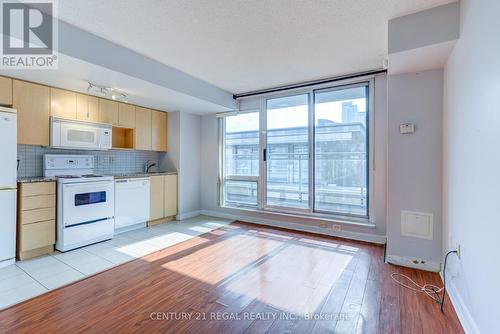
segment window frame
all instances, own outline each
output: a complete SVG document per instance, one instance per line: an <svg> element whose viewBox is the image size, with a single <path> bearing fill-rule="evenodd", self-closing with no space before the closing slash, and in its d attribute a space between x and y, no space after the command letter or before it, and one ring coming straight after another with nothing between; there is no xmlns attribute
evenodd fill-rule
<svg viewBox="0 0 500 334"><path fill-rule="evenodd" d="M292 89L281 92L265 94L250 99L258 99L256 108L220 114L219 119L219 157L218 175L219 208L240 209L256 212L279 214L289 216L347 222L351 222L355 224L374 224L375 220L374 192L375 160L374 156L375 140L375 122L374 82L375 74L362 77L339 81L335 83L326 83L303 88ZM367 86L367 146L367 215L362 215L316 210L314 197L315 175L314 155L315 151L315 128L314 124L315 114L315 92L350 88L361 86ZM267 100L277 98L298 95L307 94L309 111L309 170L309 209L303 209L266 206L266 190L265 183L267 179L266 163L263 159L263 152L266 147L267 113ZM259 176L253 177L240 177L250 181L256 181L258 194L257 205L226 205L224 191L224 152L225 116L229 116L252 112L259 112Z"/></svg>

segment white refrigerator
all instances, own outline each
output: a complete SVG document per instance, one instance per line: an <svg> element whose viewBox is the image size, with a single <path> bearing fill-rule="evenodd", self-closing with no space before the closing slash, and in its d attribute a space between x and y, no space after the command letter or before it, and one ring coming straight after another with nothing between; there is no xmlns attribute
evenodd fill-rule
<svg viewBox="0 0 500 334"><path fill-rule="evenodd" d="M15 109L0 107L0 268L15 263L16 237L16 215L17 193L17 117Z"/></svg>

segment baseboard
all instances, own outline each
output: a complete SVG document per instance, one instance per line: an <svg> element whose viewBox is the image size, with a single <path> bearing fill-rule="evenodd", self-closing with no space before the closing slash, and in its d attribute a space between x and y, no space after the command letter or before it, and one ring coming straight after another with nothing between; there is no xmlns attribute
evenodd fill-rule
<svg viewBox="0 0 500 334"><path fill-rule="evenodd" d="M448 281L447 279L447 288L446 290L449 297L465 333L470 334L480 334L479 329L468 308L464 302L452 280Z"/></svg>
<svg viewBox="0 0 500 334"><path fill-rule="evenodd" d="M320 227L303 225L276 220L263 219L259 218L241 215L235 215L218 211L206 210L201 210L201 214L210 216L235 220L239 220L252 223L269 226L285 228L299 231L308 232L331 236L379 244L386 244L386 236L365 233L346 231L334 231Z"/></svg>
<svg viewBox="0 0 500 334"><path fill-rule="evenodd" d="M201 210L198 210L194 211L188 212L180 214L179 213L176 217L176 220L183 220L192 218L198 216L202 214L202 212Z"/></svg>
<svg viewBox="0 0 500 334"><path fill-rule="evenodd" d="M0 261L0 268L2 268L10 265L15 264L16 261L15 258L10 258L12 259L4 260Z"/></svg>
<svg viewBox="0 0 500 334"><path fill-rule="evenodd" d="M141 222L143 223L139 223L132 225L116 229L115 228L114 234L116 235L134 230L145 227L147 226L147 222Z"/></svg>
<svg viewBox="0 0 500 334"><path fill-rule="evenodd" d="M397 265L411 268L434 272L440 272L441 268L441 263L434 261L425 259L405 257L386 254L386 262ZM417 263L414 262L417 261Z"/></svg>

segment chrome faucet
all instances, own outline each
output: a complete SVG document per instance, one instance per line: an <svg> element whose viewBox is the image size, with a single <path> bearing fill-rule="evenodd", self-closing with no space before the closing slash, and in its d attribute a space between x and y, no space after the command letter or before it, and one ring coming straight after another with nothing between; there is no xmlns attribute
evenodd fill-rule
<svg viewBox="0 0 500 334"><path fill-rule="evenodd" d="M144 165L144 172L147 173L149 172L150 168L156 166L157 164L155 163L149 164L151 160L147 160L145 164Z"/></svg>

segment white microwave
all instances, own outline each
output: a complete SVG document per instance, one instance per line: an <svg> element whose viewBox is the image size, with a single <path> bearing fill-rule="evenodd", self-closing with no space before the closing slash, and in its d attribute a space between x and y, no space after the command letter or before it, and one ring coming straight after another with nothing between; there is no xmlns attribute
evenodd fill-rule
<svg viewBox="0 0 500 334"><path fill-rule="evenodd" d="M108 124L71 120L51 117L50 132L50 146L57 148L79 149L98 150L107 150L112 148L112 126Z"/></svg>

